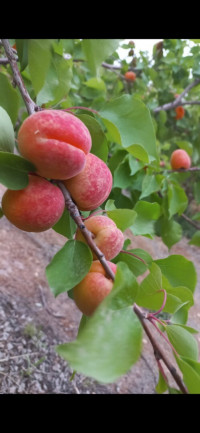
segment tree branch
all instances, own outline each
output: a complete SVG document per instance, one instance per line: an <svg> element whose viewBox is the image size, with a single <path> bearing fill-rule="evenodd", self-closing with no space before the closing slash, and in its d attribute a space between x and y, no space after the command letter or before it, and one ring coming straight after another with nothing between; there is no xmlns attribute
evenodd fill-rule
<svg viewBox="0 0 200 433"><path fill-rule="evenodd" d="M83 235L86 240L88 245L91 249L96 255L104 268L108 277L112 279L114 282L115 276L115 275L113 271L112 271L103 254L97 246L93 240L91 232L88 230L84 224L79 211L77 207L73 201L68 191L64 185L61 181L54 181L61 190L64 196L66 206L71 216L81 231Z"/></svg>
<svg viewBox="0 0 200 433"><path fill-rule="evenodd" d="M180 215L190 224L198 230L200 230L200 225L191 219L186 215L183 213Z"/></svg>
<svg viewBox="0 0 200 433"><path fill-rule="evenodd" d="M176 108L176 107L181 105L185 105L188 103L187 101L181 102L182 99L191 89L199 84L200 84L200 79L196 79L186 87L182 93L173 101L169 103L167 103L154 109L153 112L156 113L162 110L166 111L172 109ZM195 103L197 102L195 101L194 101Z"/></svg>
<svg viewBox="0 0 200 433"><path fill-rule="evenodd" d="M151 343L154 350L154 354L157 361L162 359L164 363L173 377L179 388L182 392L184 394L188 394L188 392L184 384L183 383L181 378L173 365L170 363L160 347L159 346L155 338L154 338L145 321L145 316L141 309L139 308L137 304L134 304L134 310L140 321Z"/></svg>
<svg viewBox="0 0 200 433"><path fill-rule="evenodd" d="M6 53L8 60L12 70L13 74L14 81L17 86L18 87L26 106L29 115L34 113L34 112L39 110L39 108L31 98L27 90L26 89L24 84L18 67L16 58L10 45L8 39L2 39L2 44Z"/></svg>

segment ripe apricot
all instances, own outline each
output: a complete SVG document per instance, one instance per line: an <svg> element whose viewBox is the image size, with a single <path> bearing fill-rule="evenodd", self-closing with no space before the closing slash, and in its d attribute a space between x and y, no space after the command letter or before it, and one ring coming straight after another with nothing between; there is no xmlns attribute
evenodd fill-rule
<svg viewBox="0 0 200 433"><path fill-rule="evenodd" d="M61 110L48 109L44 109L33 114L26 118L19 129L18 136L18 142L19 150L22 156L33 163L36 167L37 173L41 176L52 179L57 179L61 180L70 178L76 175L84 168L86 161L86 156L89 152L91 148L91 137L89 131L83 122L74 115Z"/></svg>
<svg viewBox="0 0 200 433"><path fill-rule="evenodd" d="M73 292L73 296L75 303L81 312L87 316L91 316L102 301L108 295L112 289L113 285L113 281L107 277L105 270L100 262L97 260L92 263L89 273L85 277L78 285L74 287ZM114 273L116 273L117 265L109 261L108 263Z"/></svg>
<svg viewBox="0 0 200 433"><path fill-rule="evenodd" d="M182 169L180 168L186 169L190 168L191 164L191 160L188 154L185 150L181 149L176 149L171 155L170 161L172 169Z"/></svg>
<svg viewBox="0 0 200 433"><path fill-rule="evenodd" d="M135 81L136 77L136 74L132 71L127 71L124 76L125 76L126 79L130 81Z"/></svg>
<svg viewBox="0 0 200 433"><path fill-rule="evenodd" d="M104 255L107 260L111 260L118 255L122 248L124 243L124 236L122 232L117 227L114 221L106 216L100 215L95 215L90 217L85 220L85 225L88 230L92 233L94 242ZM75 237L82 242L86 242L81 230L77 229ZM97 258L94 252L93 255L93 259L96 260Z"/></svg>
<svg viewBox="0 0 200 433"><path fill-rule="evenodd" d="M24 231L33 232L41 232L49 229L61 218L65 205L64 196L59 188L40 176L30 174L28 186L20 190L12 190L8 189L4 194L2 200L2 210L7 219L15 226Z"/></svg>
<svg viewBox="0 0 200 433"><path fill-rule="evenodd" d="M177 121L178 119L182 119L183 118L185 114L185 109L181 106L179 106L175 108L176 116Z"/></svg>
<svg viewBox="0 0 200 433"><path fill-rule="evenodd" d="M86 163L84 169L78 174L70 179L63 181L63 183L66 187L70 193L78 208L83 211L94 210L99 206L106 200L110 193L112 188L112 183L113 181L111 172L105 162L90 152L86 157Z"/></svg>

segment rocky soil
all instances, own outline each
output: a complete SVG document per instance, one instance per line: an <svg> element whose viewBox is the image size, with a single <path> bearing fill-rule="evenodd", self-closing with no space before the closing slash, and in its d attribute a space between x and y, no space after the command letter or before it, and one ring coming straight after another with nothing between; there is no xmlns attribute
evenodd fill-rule
<svg viewBox="0 0 200 433"><path fill-rule="evenodd" d="M71 299L65 293L60 295L55 299L49 289L45 274L45 268L53 256L65 243L66 239L52 230L37 234L23 232L14 227L4 217L0 219L0 246L1 250L0 259L0 394L155 394L155 388L158 378L158 372L152 348L147 337L143 335L143 349L142 356L129 372L112 384L102 384L80 374L73 376L71 367L55 353L54 349L57 344L72 341L76 336L81 315ZM191 308L188 323L200 332L200 249L194 246L188 246L188 239L184 238L170 250L170 254L182 254L194 262L198 275L198 283L195 293L195 305ZM143 237L137 237L132 240L133 246L146 249L154 259L167 257L169 253L167 248L160 239L151 240ZM164 341L158 336L160 343L174 365L174 359L170 349ZM176 386L167 371L166 372L172 386ZM5 188L0 185L0 199ZM198 342L200 346L200 334L195 334Z"/></svg>

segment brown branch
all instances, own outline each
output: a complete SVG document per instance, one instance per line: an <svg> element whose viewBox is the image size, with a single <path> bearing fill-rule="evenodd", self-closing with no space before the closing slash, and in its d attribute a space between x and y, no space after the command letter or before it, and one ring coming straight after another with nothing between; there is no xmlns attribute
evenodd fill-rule
<svg viewBox="0 0 200 433"><path fill-rule="evenodd" d="M198 230L200 230L200 225L194 221L189 218L188 216L183 213L183 214L180 215L190 224Z"/></svg>
<svg viewBox="0 0 200 433"><path fill-rule="evenodd" d="M5 65L9 64L9 62L8 58L0 58L0 65Z"/></svg>
<svg viewBox="0 0 200 433"><path fill-rule="evenodd" d="M79 211L77 207L73 201L68 191L64 185L61 181L54 181L61 190L64 196L66 206L71 216L81 231L83 235L86 240L88 245L91 249L96 255L104 268L106 272L108 277L112 279L114 282L115 276L114 272L111 269L105 258L104 254L101 251L96 245L92 237L92 233L86 228L85 224L84 224Z"/></svg>
<svg viewBox="0 0 200 433"><path fill-rule="evenodd" d="M179 172L187 172L200 171L200 167L194 166L186 169L182 168L178 169L167 170L168 173Z"/></svg>
<svg viewBox="0 0 200 433"><path fill-rule="evenodd" d="M6 53L8 60L12 70L14 81L17 86L18 87L26 106L29 115L34 113L35 111L39 110L39 108L33 100L31 99L29 94L23 82L17 63L16 57L9 43L8 39L2 39L2 44Z"/></svg>
<svg viewBox="0 0 200 433"><path fill-rule="evenodd" d="M127 250L121 250L120 253L123 253L128 254L136 258L141 261L147 266L149 266L147 264L142 258L135 254Z"/></svg>
<svg viewBox="0 0 200 433"><path fill-rule="evenodd" d="M186 101L182 102L182 99L191 89L199 84L200 84L200 79L196 79L186 87L182 93L173 101L169 103L163 104L163 105L158 107L153 110L154 113L160 112L162 110L166 111L171 109L175 108L180 105L185 105Z"/></svg>
<svg viewBox="0 0 200 433"><path fill-rule="evenodd" d="M182 103L178 105L183 105L181 106L186 105L200 105L200 101L182 101L184 102L180 102Z"/></svg>
<svg viewBox="0 0 200 433"><path fill-rule="evenodd" d="M195 172L200 171L200 167L196 166L192 166L194 167L190 167L187 169L182 168L178 169L172 169L166 170L164 167L164 169L157 172L154 172L154 175L166 173L174 173L178 172L180 173Z"/></svg>
<svg viewBox="0 0 200 433"><path fill-rule="evenodd" d="M188 391L183 383L181 378L174 366L170 363L160 347L159 346L156 340L153 336L150 330L145 321L146 318L143 312L138 306L137 304L134 304L134 310L140 321L143 327L143 328L147 335L151 343L154 350L154 354L156 359L156 361L161 360L163 361L166 366L173 377L179 388L182 392L184 394L188 394Z"/></svg>

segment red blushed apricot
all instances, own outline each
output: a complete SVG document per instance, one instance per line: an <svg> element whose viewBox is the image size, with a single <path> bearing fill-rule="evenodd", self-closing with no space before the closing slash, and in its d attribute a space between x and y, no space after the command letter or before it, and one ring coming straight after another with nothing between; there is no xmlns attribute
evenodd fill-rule
<svg viewBox="0 0 200 433"><path fill-rule="evenodd" d="M86 156L90 151L92 143L89 131L82 121L75 116L62 110L48 110L46 109L35 113L26 118L19 130L18 135L18 142L19 150L22 156L33 163L36 167L38 174L44 177L52 179L57 179L61 180L70 178L76 175L84 168L86 161Z"/></svg>
<svg viewBox="0 0 200 433"><path fill-rule="evenodd" d="M126 79L130 81L135 81L136 77L136 74L132 71L127 71L124 76L125 76Z"/></svg>
<svg viewBox="0 0 200 433"><path fill-rule="evenodd" d="M66 187L70 193L78 208L83 211L94 210L99 206L106 200L110 193L112 188L112 176L111 172L104 161L99 158L91 153L86 156L86 163L84 168L77 176L62 182Z"/></svg>
<svg viewBox="0 0 200 433"><path fill-rule="evenodd" d="M24 231L33 232L41 232L49 229L59 220L63 213L65 206L64 196L59 188L43 178L33 175L29 175L29 183L27 187L20 190L12 190L8 189L4 194L2 200L2 210L7 219L15 226Z"/></svg>
<svg viewBox="0 0 200 433"><path fill-rule="evenodd" d="M185 114L185 109L181 106L179 106L175 108L176 116L177 121L178 119L182 119L183 118Z"/></svg>
<svg viewBox="0 0 200 433"><path fill-rule="evenodd" d="M124 243L124 237L122 232L117 227L114 221L106 216L98 215L94 215L85 220L85 225L88 230L93 234L93 240L96 245L101 251L104 255L107 260L111 260L118 255L122 248ZM87 243L80 229L77 229L75 236L77 240ZM93 259L96 260L97 258L93 251Z"/></svg>
<svg viewBox="0 0 200 433"><path fill-rule="evenodd" d="M181 149L176 149L172 154L170 160L171 165L172 169L182 169L180 168L186 169L190 168L191 164L191 160L188 154L185 150Z"/></svg>
<svg viewBox="0 0 200 433"><path fill-rule="evenodd" d="M91 316L102 301L108 295L112 289L113 285L113 281L106 276L106 273L103 267L99 261L94 261L91 266L89 273L85 277L78 285L74 287L73 292L73 296L75 303L81 312L87 316ZM116 263L108 262L113 272L116 273Z"/></svg>

